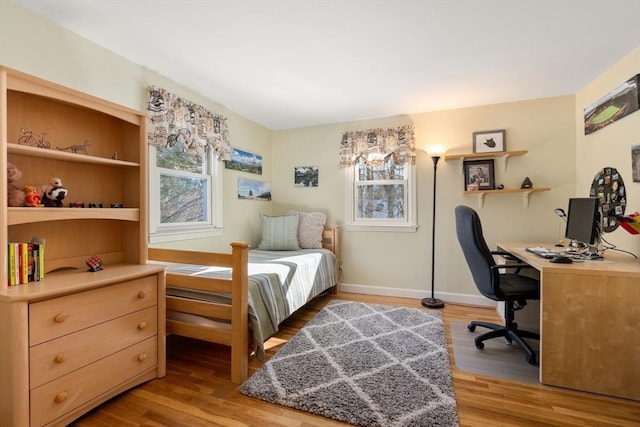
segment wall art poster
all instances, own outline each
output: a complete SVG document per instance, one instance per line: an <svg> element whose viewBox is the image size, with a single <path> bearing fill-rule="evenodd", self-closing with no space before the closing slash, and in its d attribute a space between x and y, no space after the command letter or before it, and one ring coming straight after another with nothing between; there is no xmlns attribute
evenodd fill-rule
<svg viewBox="0 0 640 427"><path fill-rule="evenodd" d="M235 170L262 175L263 160L262 156L252 153L235 148L232 148L231 155L231 160L225 160L225 168Z"/></svg>
<svg viewBox="0 0 640 427"><path fill-rule="evenodd" d="M294 183L295 187L318 187L319 179L319 166L301 166L294 168Z"/></svg>
<svg viewBox="0 0 640 427"><path fill-rule="evenodd" d="M625 82L595 102L584 109L584 123L585 135L592 133L634 112L638 110L640 102L640 95L638 89L640 82L640 73Z"/></svg>
<svg viewBox="0 0 640 427"><path fill-rule="evenodd" d="M271 201L271 183L258 181L242 178L238 178L237 187L238 185L238 199L252 200L267 201Z"/></svg>
<svg viewBox="0 0 640 427"><path fill-rule="evenodd" d="M632 168L632 182L640 182L640 143L632 146L631 150Z"/></svg>

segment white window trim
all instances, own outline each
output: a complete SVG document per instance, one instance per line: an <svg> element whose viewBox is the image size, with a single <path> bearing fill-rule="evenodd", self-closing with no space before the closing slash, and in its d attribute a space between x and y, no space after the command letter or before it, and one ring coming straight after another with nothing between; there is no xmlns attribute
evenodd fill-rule
<svg viewBox="0 0 640 427"><path fill-rule="evenodd" d="M221 161L216 159L212 149L207 151L207 163L210 168L210 178L212 183L209 187L212 194L208 194L211 205L210 209L212 220L212 224L186 225L160 226L153 210L160 200L159 172L156 163L155 146L149 144L149 215L149 244L164 243L178 241L221 236L223 232L222 211L223 189Z"/></svg>
<svg viewBox="0 0 640 427"><path fill-rule="evenodd" d="M344 169L345 187L345 216L344 225L340 227L347 231L408 232L416 232L418 227L416 219L417 206L416 177L415 165L408 163L406 167L408 168L408 175L406 196L407 196L406 204L407 216L406 220L392 220L360 219L355 219L355 190L357 183L355 178L356 166L354 165Z"/></svg>

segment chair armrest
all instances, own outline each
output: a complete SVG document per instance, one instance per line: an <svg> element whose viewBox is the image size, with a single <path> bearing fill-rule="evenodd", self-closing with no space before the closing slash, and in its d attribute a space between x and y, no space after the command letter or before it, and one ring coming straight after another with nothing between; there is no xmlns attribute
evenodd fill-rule
<svg viewBox="0 0 640 427"><path fill-rule="evenodd" d="M524 263L515 263L513 264L503 264L499 265L491 266L492 269L509 269L513 268L517 269L526 268L534 268L534 267L528 264Z"/></svg>
<svg viewBox="0 0 640 427"><path fill-rule="evenodd" d="M512 254L508 252L502 251L491 251L491 254L494 255L499 255L504 257L505 259L510 260L522 262L522 260L521 260Z"/></svg>

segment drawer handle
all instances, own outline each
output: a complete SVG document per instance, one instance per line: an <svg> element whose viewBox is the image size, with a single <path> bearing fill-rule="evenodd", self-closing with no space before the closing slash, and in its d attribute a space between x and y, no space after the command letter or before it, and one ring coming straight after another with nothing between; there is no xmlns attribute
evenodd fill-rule
<svg viewBox="0 0 640 427"><path fill-rule="evenodd" d="M147 291L143 290L142 290L140 291L139 291L137 295L139 299L142 299L146 297L147 295Z"/></svg>
<svg viewBox="0 0 640 427"><path fill-rule="evenodd" d="M59 392L55 397L54 401L59 404L60 403L64 402L67 398L68 397L68 393L66 392Z"/></svg>
<svg viewBox="0 0 640 427"><path fill-rule="evenodd" d="M143 321L139 323L138 328L139 330L143 330L147 327L147 323Z"/></svg>
<svg viewBox="0 0 640 427"><path fill-rule="evenodd" d="M54 317L54 321L57 323L61 323L68 319L68 314L64 312L61 312Z"/></svg>
<svg viewBox="0 0 640 427"><path fill-rule="evenodd" d="M137 359L138 359L139 363L140 362L144 361L147 357L147 354L146 353L143 353L139 354Z"/></svg>
<svg viewBox="0 0 640 427"><path fill-rule="evenodd" d="M66 353L59 353L55 358L55 362L57 363L61 363L65 362L68 358L68 354Z"/></svg>

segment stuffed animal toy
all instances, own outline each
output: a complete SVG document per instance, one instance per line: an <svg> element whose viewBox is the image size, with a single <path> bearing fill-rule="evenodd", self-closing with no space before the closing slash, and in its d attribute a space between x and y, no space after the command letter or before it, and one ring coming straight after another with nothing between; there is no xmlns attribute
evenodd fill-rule
<svg viewBox="0 0 640 427"><path fill-rule="evenodd" d="M42 202L45 207L63 207L63 202L62 202L68 193L67 189L63 187L62 182L60 178L55 177L51 179L50 184L46 186L42 195Z"/></svg>
<svg viewBox="0 0 640 427"><path fill-rule="evenodd" d="M41 201L41 196L34 186L25 185L23 189L25 196L25 200L24 205L28 207L38 207L42 206Z"/></svg>
<svg viewBox="0 0 640 427"><path fill-rule="evenodd" d="M9 207L19 207L23 206L25 199L25 193L16 186L17 181L21 179L22 175L21 171L12 163L8 162L7 165L7 180L8 184L7 188L8 192L7 197Z"/></svg>

